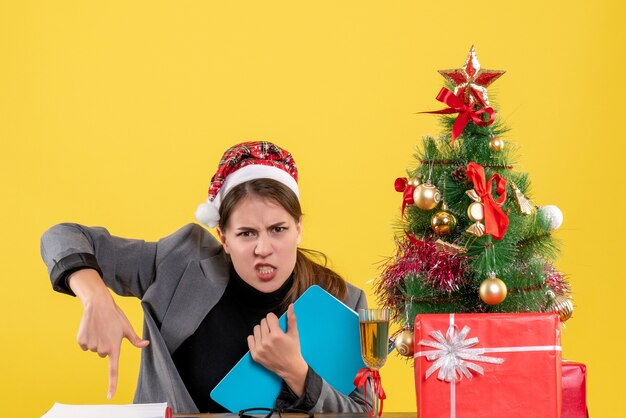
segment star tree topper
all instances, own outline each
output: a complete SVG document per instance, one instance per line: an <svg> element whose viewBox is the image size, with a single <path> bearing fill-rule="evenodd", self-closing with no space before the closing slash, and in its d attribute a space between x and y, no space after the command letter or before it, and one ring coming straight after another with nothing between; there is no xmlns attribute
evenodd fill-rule
<svg viewBox="0 0 626 418"><path fill-rule="evenodd" d="M455 86L454 94L462 98L465 103L469 105L476 104L482 108L489 107L489 102L486 88L503 74L506 71L481 69L474 47L472 46L463 67L456 69L437 71Z"/></svg>

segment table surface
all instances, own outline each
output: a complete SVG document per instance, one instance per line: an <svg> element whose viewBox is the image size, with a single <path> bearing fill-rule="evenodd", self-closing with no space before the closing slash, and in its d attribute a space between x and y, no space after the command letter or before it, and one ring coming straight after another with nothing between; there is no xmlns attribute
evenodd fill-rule
<svg viewBox="0 0 626 418"><path fill-rule="evenodd" d="M173 418L238 418L238 414L215 413L215 414L206 413L204 414L173 414ZM368 413L316 413L314 417L319 418L369 418ZM416 418L416 412L387 412L383 414L383 418ZM281 417L292 418L301 418L306 416L302 414L297 414L283 413ZM262 418L262 415L258 416Z"/></svg>

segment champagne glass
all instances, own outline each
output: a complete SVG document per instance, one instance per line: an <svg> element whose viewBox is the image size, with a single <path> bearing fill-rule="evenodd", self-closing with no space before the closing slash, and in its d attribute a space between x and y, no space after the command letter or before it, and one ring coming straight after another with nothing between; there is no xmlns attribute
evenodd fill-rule
<svg viewBox="0 0 626 418"><path fill-rule="evenodd" d="M370 370L369 381L372 394L372 405L373 411L372 418L379 418L380 414L379 407L380 399L379 395L382 391L379 372L378 371L386 362L388 351L388 338L390 314L390 310L386 309L359 309L360 337L362 358L365 364Z"/></svg>

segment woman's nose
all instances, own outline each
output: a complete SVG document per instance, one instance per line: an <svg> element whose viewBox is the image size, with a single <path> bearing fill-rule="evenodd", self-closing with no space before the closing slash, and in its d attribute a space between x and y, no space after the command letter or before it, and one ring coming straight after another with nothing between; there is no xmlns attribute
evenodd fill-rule
<svg viewBox="0 0 626 418"><path fill-rule="evenodd" d="M269 237L260 236L259 237L256 243L255 251L255 255L263 257L270 255L272 252L272 247Z"/></svg>

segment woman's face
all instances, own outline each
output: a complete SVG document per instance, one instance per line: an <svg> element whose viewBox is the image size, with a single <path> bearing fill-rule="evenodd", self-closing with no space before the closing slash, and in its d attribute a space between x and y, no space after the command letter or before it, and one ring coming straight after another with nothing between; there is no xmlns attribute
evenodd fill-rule
<svg viewBox="0 0 626 418"><path fill-rule="evenodd" d="M231 257L235 270L245 282L262 292L267 293L275 291L289 278L295 267L297 252L297 246L301 240L301 223L294 220L291 216L282 206L267 199L253 196L248 196L240 201L231 213L230 217L223 231L218 228L218 234L225 250Z"/></svg>

